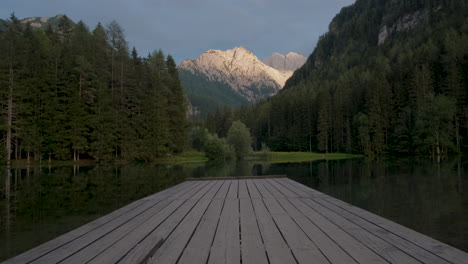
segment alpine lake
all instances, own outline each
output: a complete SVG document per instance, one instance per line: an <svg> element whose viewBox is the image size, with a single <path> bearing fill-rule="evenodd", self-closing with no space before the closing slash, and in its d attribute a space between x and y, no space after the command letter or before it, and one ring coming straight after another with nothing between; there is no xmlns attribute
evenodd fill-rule
<svg viewBox="0 0 468 264"><path fill-rule="evenodd" d="M377 161L370 161L363 158L340 160L324 160L296 163L263 163L250 161L215 163L199 163L166 165L80 166L35 166L7 169L2 167L0 177L0 261L8 259L132 202L182 182L188 178L238 176L277 175L286 175L290 178L322 192L391 220L465 251L468 251L468 158L455 157L438 160L426 158L388 159Z"/></svg>

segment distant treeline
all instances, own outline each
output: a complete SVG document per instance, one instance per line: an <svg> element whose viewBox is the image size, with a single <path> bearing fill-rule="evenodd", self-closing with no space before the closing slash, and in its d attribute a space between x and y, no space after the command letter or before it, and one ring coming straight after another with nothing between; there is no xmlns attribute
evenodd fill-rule
<svg viewBox="0 0 468 264"><path fill-rule="evenodd" d="M293 151L356 152L374 155L383 153L404 154L446 154L450 152L467 151L468 144L468 2L456 0L417 0L393 1L358 0L352 5L342 9L330 24L328 33L321 37L316 48L304 66L297 71L279 94L256 105L244 107L235 111L226 110L209 116L206 122L210 131L223 135L232 120L241 119L251 130L257 150L264 142L272 150Z"/></svg>
<svg viewBox="0 0 468 264"><path fill-rule="evenodd" d="M0 138L5 146L1 152L1 159L69 159L90 158L102 161L119 159L132 160L150 160L155 157L182 151L186 138L186 104L175 63L171 56L165 57L161 51L157 51L141 59L135 48L130 52L122 29L115 21L104 27L100 23L91 32L83 22L74 23L65 16L61 17L56 28L50 25L44 30L22 23L12 14L0 34L0 101L3 118L0 124Z"/></svg>

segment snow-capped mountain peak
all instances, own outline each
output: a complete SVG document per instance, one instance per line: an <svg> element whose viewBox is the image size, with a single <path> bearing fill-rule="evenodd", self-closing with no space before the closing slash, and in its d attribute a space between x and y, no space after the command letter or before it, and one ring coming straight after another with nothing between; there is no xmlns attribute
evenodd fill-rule
<svg viewBox="0 0 468 264"><path fill-rule="evenodd" d="M282 88L288 78L292 75L292 71L281 71L273 68L265 64L261 61L251 52L243 47L236 47L227 51L209 49L194 60L185 60L180 63L179 69L188 71L194 74L201 74L206 76L209 80L228 84L235 92L243 97L249 102L254 102L261 98L272 96Z"/></svg>

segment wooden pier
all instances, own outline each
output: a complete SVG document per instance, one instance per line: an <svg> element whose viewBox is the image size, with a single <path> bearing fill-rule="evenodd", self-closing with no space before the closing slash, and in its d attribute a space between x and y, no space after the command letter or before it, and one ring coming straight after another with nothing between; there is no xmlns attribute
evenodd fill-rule
<svg viewBox="0 0 468 264"><path fill-rule="evenodd" d="M201 263L265 264L272 263L458 263L468 263L468 254L445 244L385 219L314 190L289 179L276 177L272 178L240 178L187 181L168 189L137 201L9 260L3 263L188 263L192 264Z"/></svg>

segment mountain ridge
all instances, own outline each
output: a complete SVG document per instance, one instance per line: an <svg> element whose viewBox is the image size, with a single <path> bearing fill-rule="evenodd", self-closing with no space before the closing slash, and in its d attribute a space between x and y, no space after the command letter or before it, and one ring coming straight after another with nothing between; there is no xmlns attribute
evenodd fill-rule
<svg viewBox="0 0 468 264"><path fill-rule="evenodd" d="M253 93L245 89L245 87L258 84L257 87L266 86L272 87L278 90L282 88L287 80L293 73L289 71L280 71L267 65L262 62L250 51L240 46L225 51L210 49L206 51L194 60L184 60L179 65L179 69L190 71L193 73L199 72L207 76L210 80L223 81L231 85L236 92L244 95L250 103L258 99ZM258 78L265 77L263 80Z"/></svg>
<svg viewBox="0 0 468 264"><path fill-rule="evenodd" d="M468 148L468 56L466 45L468 38L467 2L454 0L442 1L420 1L416 0L396 1L357 0L354 4L344 8L331 21L328 32L322 36L305 64L296 71L279 94L248 109L241 109L238 115L258 118L241 120L253 131L257 131L254 137L256 142L264 142L274 151L289 151L352 152L372 156L390 153L394 155L407 154L438 155L465 152ZM300 117L300 122L290 117Z"/></svg>
<svg viewBox="0 0 468 264"><path fill-rule="evenodd" d="M241 46L223 51L224 50L209 49L193 60L185 60L180 63L178 67L182 84L191 102L198 101L193 97L208 97L217 101L222 105L233 106L239 106L253 103L263 98L269 97L275 94L282 89L285 84L287 79L292 75L293 71L281 71L265 64L254 54ZM206 106L193 104L195 108L206 107ZM191 113L200 113L195 109L191 109ZM214 109L208 110L211 113Z"/></svg>
<svg viewBox="0 0 468 264"><path fill-rule="evenodd" d="M306 62L307 58L302 55L299 54L294 52L290 52L285 55L282 54L277 52L274 52L271 56L262 60L262 62L271 67L281 71L294 71L299 68Z"/></svg>

